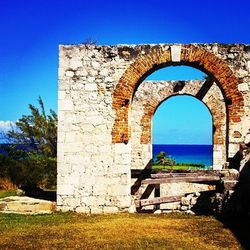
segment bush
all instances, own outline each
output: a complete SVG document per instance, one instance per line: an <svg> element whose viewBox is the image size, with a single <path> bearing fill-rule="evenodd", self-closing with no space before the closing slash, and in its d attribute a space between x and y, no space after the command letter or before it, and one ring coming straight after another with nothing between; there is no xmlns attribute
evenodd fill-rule
<svg viewBox="0 0 250 250"><path fill-rule="evenodd" d="M9 190L7 191L11 190L15 190L17 188L9 178L0 178L0 190Z"/></svg>
<svg viewBox="0 0 250 250"><path fill-rule="evenodd" d="M185 163L176 163L177 166L188 166L200 168L205 168L205 164L199 163L187 163L183 162Z"/></svg>
<svg viewBox="0 0 250 250"><path fill-rule="evenodd" d="M0 178L9 178L16 186L37 187L42 187L51 188L56 186L56 166L57 144L57 114L51 109L49 115L46 114L42 99L40 96L38 100L39 108L29 104L31 115L23 115L16 123L16 129L12 128L12 130L7 133L7 138L10 144L2 147L4 153L0 155Z"/></svg>
<svg viewBox="0 0 250 250"><path fill-rule="evenodd" d="M32 187L38 186L48 188L52 188L56 186L56 159L32 153L28 153L26 158L19 159L15 159L10 157L4 156L0 154L0 178L8 179L14 184L19 187L21 186Z"/></svg>
<svg viewBox="0 0 250 250"><path fill-rule="evenodd" d="M156 158L156 161L153 162L153 165L170 166L172 166L176 164L176 161L174 159L170 158L166 152L162 151L153 158Z"/></svg>

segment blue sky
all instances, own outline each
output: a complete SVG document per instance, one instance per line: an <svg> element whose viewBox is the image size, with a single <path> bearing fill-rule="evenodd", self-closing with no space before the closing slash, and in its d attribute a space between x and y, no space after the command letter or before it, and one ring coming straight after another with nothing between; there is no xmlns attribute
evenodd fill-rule
<svg viewBox="0 0 250 250"><path fill-rule="evenodd" d="M207 144L212 145L212 118L210 113L208 109L202 102L191 96L185 95L179 95L177 96L173 96L169 98L160 105L156 111L153 120L153 144L198 144L202 145Z"/></svg>
<svg viewBox="0 0 250 250"><path fill-rule="evenodd" d="M250 2L240 0L236 2L224 1L188 1L146 0L142 1L130 0L126 1L112 0L99 1L95 0L73 0L69 1L63 0L53 0L47 1L35 0L0 0L0 28L1 32L0 43L0 127L6 126L6 121L16 121L23 114L28 114L28 103L35 104L39 95L41 95L47 108L57 109L57 84L58 44L78 44L89 38L96 40L98 44L129 44L152 43L188 43L195 42L250 43L250 17L249 12ZM179 72L162 74L156 77L163 79L173 78L178 79L178 74L190 74L184 69ZM193 72L195 78L197 73Z"/></svg>

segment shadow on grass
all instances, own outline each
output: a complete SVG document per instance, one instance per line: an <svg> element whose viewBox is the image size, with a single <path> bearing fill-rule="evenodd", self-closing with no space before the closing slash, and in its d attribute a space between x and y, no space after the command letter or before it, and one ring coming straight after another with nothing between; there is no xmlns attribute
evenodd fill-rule
<svg viewBox="0 0 250 250"><path fill-rule="evenodd" d="M226 227L230 229L232 233L233 233L240 243L243 249L250 249L250 218L245 218L241 217L243 218L235 218L219 219Z"/></svg>
<svg viewBox="0 0 250 250"><path fill-rule="evenodd" d="M233 193L230 197L229 201L225 205L221 218L218 218L222 223L232 231L239 241L244 249L250 249L250 159L249 155L250 151L249 147L250 145L248 143L247 147L242 148L237 152L233 158L229 159L230 165L229 167L239 170L239 176L237 185L236 185ZM243 155L246 150L248 155Z"/></svg>

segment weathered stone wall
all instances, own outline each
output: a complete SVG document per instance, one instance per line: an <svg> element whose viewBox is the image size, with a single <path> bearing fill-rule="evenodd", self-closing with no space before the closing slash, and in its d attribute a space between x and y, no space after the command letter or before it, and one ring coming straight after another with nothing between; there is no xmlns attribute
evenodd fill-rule
<svg viewBox="0 0 250 250"><path fill-rule="evenodd" d="M250 134L250 122L249 118L250 104L249 88L250 84L250 45L229 45L209 44L177 45L165 44L163 45L129 45L108 46L80 45L60 46L59 65L58 120L58 176L57 205L59 209L93 213L114 212L128 209L131 205L130 189L131 183L131 159L134 148L130 137L132 120L131 113L133 98L137 88L146 76L159 68L171 65L189 65L203 70L212 77L221 90L225 101L228 117L226 144L225 150L229 157L233 157L239 149L239 144L247 140ZM219 98L212 95L205 95L204 100L208 105L218 105L214 101ZM150 143L141 140L141 146L150 151ZM225 141L223 132L222 136L218 144L222 145ZM226 130L224 121L220 126L221 132ZM224 160L224 151L218 148L218 152ZM147 159L143 164L147 163Z"/></svg>

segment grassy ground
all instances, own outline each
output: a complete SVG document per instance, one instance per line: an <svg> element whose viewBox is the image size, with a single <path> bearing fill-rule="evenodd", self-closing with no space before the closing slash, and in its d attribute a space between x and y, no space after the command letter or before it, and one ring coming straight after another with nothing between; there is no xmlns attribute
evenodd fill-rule
<svg viewBox="0 0 250 250"><path fill-rule="evenodd" d="M102 215L94 215L90 216L71 213L57 213L50 215L29 216L8 214L0 214L0 249L103 249L200 249L204 250L209 249L240 249L240 246L236 239L229 229L225 228L223 224L212 217L208 216L166 215L132 214Z"/></svg>
<svg viewBox="0 0 250 250"><path fill-rule="evenodd" d="M180 165L168 166L164 166L154 165L156 166L152 166L152 169L156 171L163 170L201 170L205 168L200 168L198 167L185 165L181 166Z"/></svg>
<svg viewBox="0 0 250 250"><path fill-rule="evenodd" d="M0 199L3 198L10 196L12 196L16 195L16 191L14 190L12 191L0 190Z"/></svg>

